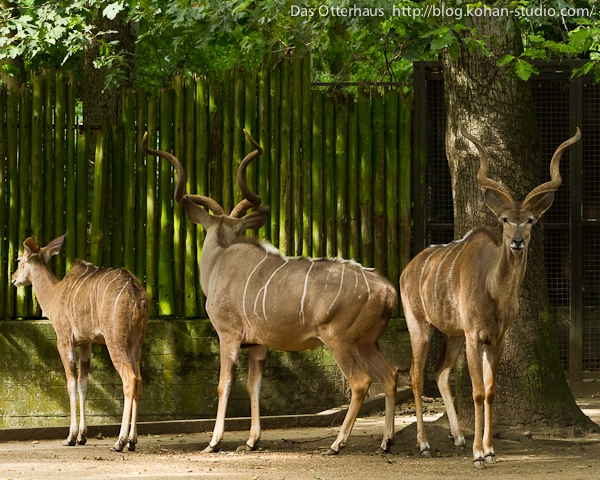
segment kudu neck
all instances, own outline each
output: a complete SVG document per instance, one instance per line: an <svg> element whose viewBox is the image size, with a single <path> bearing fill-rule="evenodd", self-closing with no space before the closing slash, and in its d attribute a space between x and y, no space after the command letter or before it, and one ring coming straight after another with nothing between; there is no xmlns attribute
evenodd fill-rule
<svg viewBox="0 0 600 480"><path fill-rule="evenodd" d="M503 242L500 246L493 249L490 256L490 272L488 286L493 293L495 297L510 297L515 296L523 279L527 264L528 246L517 252L513 251L507 243Z"/></svg>
<svg viewBox="0 0 600 480"><path fill-rule="evenodd" d="M41 307L47 316L51 308L58 293L57 291L57 287L60 282L47 265L42 262L39 262L34 265L32 269L32 276L31 280L32 284L32 288Z"/></svg>

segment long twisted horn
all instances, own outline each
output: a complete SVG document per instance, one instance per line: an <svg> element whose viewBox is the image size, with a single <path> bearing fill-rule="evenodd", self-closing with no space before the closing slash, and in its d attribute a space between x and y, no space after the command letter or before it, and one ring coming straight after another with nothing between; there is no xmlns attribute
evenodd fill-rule
<svg viewBox="0 0 600 480"><path fill-rule="evenodd" d="M142 142L142 151L146 154L163 158L171 162L175 169L177 174L177 184L174 196L175 200L178 204L183 206L187 200L191 201L197 205L206 207L216 215L221 215L224 213L222 207L215 201L211 198L199 195L184 195L187 179L184 168L175 156L167 152L148 148L147 141L148 132L145 132Z"/></svg>
<svg viewBox="0 0 600 480"><path fill-rule="evenodd" d="M245 198L237 204L230 214L231 217L238 218L242 217L250 208L260 206L262 200L260 196L252 192L247 185L246 180L246 168L252 161L263 153L262 147L255 141L252 138L244 128L244 133L252 145L256 149L246 156L240 164L237 175L238 183L240 190Z"/></svg>
<svg viewBox="0 0 600 480"><path fill-rule="evenodd" d="M562 180L559 169L560 164L560 160L565 150L571 145L580 140L581 136L580 129L577 127L575 135L560 145L556 150L552 158L550 165L550 170L551 180L535 188L528 194L522 204L525 205L540 195L555 191L559 188L562 183Z"/></svg>
<svg viewBox="0 0 600 480"><path fill-rule="evenodd" d="M462 135L475 144L479 153L480 159L480 166L477 177L478 183L482 188L491 190L496 193L502 202L503 203L514 203L514 202L510 193L505 186L495 181L488 178L489 166L489 161L487 151L483 145L478 139L467 132L463 127L461 130Z"/></svg>

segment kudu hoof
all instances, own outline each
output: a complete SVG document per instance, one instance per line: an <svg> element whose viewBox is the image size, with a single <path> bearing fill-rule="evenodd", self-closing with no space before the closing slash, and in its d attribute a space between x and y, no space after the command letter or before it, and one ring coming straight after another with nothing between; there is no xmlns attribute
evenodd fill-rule
<svg viewBox="0 0 600 480"><path fill-rule="evenodd" d="M485 456L485 461L488 463L492 464L496 463L495 456L495 454L489 454Z"/></svg>
<svg viewBox="0 0 600 480"><path fill-rule="evenodd" d="M257 450L258 448L258 442L256 442L253 447L248 444L247 443L243 445L237 447L236 451L239 452L252 452Z"/></svg>
<svg viewBox="0 0 600 480"><path fill-rule="evenodd" d="M124 448L125 442L118 440L110 449L110 451L117 452L122 452L123 448Z"/></svg>
<svg viewBox="0 0 600 480"><path fill-rule="evenodd" d="M64 446L72 446L76 445L77 441L75 437L68 437L63 443Z"/></svg>
<svg viewBox="0 0 600 480"><path fill-rule="evenodd" d="M85 445L87 441L87 437L84 435L80 435L77 439L76 443L78 444L76 445Z"/></svg>
<svg viewBox="0 0 600 480"><path fill-rule="evenodd" d="M427 449L420 452L421 457L426 458L431 458L431 454L429 449Z"/></svg>
<svg viewBox="0 0 600 480"><path fill-rule="evenodd" d="M390 453L391 449L391 445L393 444L393 439L386 439L382 444L377 451L378 454L385 454Z"/></svg>
<svg viewBox="0 0 600 480"><path fill-rule="evenodd" d="M130 441L128 441L127 446L128 450L132 452L135 451L136 446L136 442Z"/></svg>
<svg viewBox="0 0 600 480"><path fill-rule="evenodd" d="M473 464L475 468L482 469L484 468L485 463L484 459L477 459L473 461Z"/></svg>
<svg viewBox="0 0 600 480"><path fill-rule="evenodd" d="M466 455L466 450L465 445L456 445L455 448L456 452L459 456L463 456Z"/></svg>
<svg viewBox="0 0 600 480"><path fill-rule="evenodd" d="M330 448L327 451L322 453L323 456L334 456L339 454L339 451L336 451Z"/></svg>
<svg viewBox="0 0 600 480"><path fill-rule="evenodd" d="M212 446L210 444L200 453L216 453L220 451L220 445Z"/></svg>

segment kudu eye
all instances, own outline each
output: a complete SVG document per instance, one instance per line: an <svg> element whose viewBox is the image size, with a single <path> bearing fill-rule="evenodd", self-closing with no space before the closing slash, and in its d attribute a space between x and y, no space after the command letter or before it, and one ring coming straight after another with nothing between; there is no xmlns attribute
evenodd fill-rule
<svg viewBox="0 0 600 480"><path fill-rule="evenodd" d="M528 221L529 224L532 224L533 222L533 218L529 218Z"/></svg>
<svg viewBox="0 0 600 480"><path fill-rule="evenodd" d="M504 223L508 223L508 221L506 217L502 217L502 222Z"/></svg>

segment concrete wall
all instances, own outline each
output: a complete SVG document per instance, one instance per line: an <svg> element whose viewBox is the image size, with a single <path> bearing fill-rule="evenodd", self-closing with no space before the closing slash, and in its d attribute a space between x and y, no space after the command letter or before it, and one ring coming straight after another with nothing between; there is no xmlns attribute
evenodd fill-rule
<svg viewBox="0 0 600 480"><path fill-rule="evenodd" d="M218 338L209 320L156 319L150 321L141 365L144 388L140 403L139 421L203 418L215 418L217 406L217 388L219 373L219 345ZM64 371L56 346L56 335L48 320L0 320L0 428L69 425L69 404ZM268 351L261 395L261 414L266 415L313 413L348 402L350 393L347 383L328 350L322 347L313 351L293 352ZM94 345L87 397L88 424L120 423L123 403L122 385L104 345ZM393 319L380 344L385 355L396 369L405 372L410 368L410 342L404 319ZM250 416L250 406L246 388L247 360L243 349L227 412L227 417ZM375 380L370 393L375 394L381 391ZM406 375L400 375L400 386L406 381Z"/></svg>

